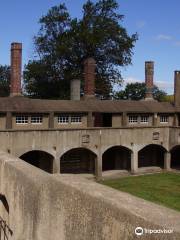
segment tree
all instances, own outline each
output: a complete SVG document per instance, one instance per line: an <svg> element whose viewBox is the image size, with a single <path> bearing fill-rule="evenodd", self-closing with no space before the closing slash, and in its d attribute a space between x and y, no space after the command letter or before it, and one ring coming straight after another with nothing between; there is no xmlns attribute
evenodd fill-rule
<svg viewBox="0 0 180 240"><path fill-rule="evenodd" d="M10 90L10 67L6 65L2 66L4 65L0 65L0 96L3 97L9 96Z"/></svg>
<svg viewBox="0 0 180 240"><path fill-rule="evenodd" d="M64 3L50 9L46 15L40 18L40 23L41 27L37 36L34 38L35 50L37 54L37 58L29 62L25 68L25 73L24 75L26 92L32 97L53 98L69 98L69 88L70 80L74 78L80 78L83 86L83 61L88 57L94 57L97 63L96 74L96 93L107 99L112 91L113 84L117 83L121 84L122 80L120 68L129 64L131 64L132 50L137 39L137 34L128 35L126 29L121 26L123 15L118 14L118 3L114 0L100 0L95 3L89 0L83 5L83 15L81 19L71 18ZM45 85L48 90L43 89Z"/></svg>
<svg viewBox="0 0 180 240"><path fill-rule="evenodd" d="M128 83L125 88L126 89L114 93L114 98L117 99L121 99L128 100L126 99L133 100L140 100L145 98L146 88L146 87L145 83L141 83L137 82L135 83ZM167 93L162 90L161 90L156 86L154 85L153 91L153 95L154 99L159 101L163 101Z"/></svg>

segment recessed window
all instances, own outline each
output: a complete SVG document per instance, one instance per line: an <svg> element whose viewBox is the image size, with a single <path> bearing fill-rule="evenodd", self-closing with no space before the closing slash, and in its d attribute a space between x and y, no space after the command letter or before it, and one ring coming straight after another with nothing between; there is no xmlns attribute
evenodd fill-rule
<svg viewBox="0 0 180 240"><path fill-rule="evenodd" d="M63 115L59 116L58 117L58 123L63 124L68 124L69 122L69 116Z"/></svg>
<svg viewBox="0 0 180 240"><path fill-rule="evenodd" d="M143 123L148 123L149 121L149 116L141 116L141 118L140 122Z"/></svg>
<svg viewBox="0 0 180 240"><path fill-rule="evenodd" d="M129 123L137 123L138 121L138 116L134 115L130 116L129 117Z"/></svg>
<svg viewBox="0 0 180 240"><path fill-rule="evenodd" d="M20 115L16 116L16 124L28 124L28 116L24 115Z"/></svg>
<svg viewBox="0 0 180 240"><path fill-rule="evenodd" d="M42 120L43 120L42 116L31 116L31 123L34 124L42 124Z"/></svg>
<svg viewBox="0 0 180 240"><path fill-rule="evenodd" d="M81 123L82 121L81 116L77 115L78 116L71 116L71 123Z"/></svg>
<svg viewBox="0 0 180 240"><path fill-rule="evenodd" d="M160 123L168 123L169 121L169 117L165 115L161 115L160 118Z"/></svg>

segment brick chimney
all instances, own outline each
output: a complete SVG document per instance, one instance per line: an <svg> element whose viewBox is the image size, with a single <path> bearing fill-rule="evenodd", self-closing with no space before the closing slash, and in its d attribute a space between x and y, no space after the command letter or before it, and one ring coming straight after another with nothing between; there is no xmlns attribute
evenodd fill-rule
<svg viewBox="0 0 180 240"><path fill-rule="evenodd" d="M10 96L20 96L21 94L21 75L22 57L22 44L20 43L12 43L11 46L11 77L10 92Z"/></svg>
<svg viewBox="0 0 180 240"><path fill-rule="evenodd" d="M153 100L153 92L152 92L154 84L153 83L154 67L154 62L152 61L146 61L145 64L145 79L146 89L145 100Z"/></svg>
<svg viewBox="0 0 180 240"><path fill-rule="evenodd" d="M174 74L174 100L175 106L180 106L180 71L175 71Z"/></svg>
<svg viewBox="0 0 180 240"><path fill-rule="evenodd" d="M94 58L87 58L84 62L84 76L85 82L84 93L84 97L85 99L90 98L94 98L95 96L95 77L96 61L95 62Z"/></svg>
<svg viewBox="0 0 180 240"><path fill-rule="evenodd" d="M70 92L70 99L73 100L80 100L80 80L78 79L72 79L70 85L70 89L71 87Z"/></svg>

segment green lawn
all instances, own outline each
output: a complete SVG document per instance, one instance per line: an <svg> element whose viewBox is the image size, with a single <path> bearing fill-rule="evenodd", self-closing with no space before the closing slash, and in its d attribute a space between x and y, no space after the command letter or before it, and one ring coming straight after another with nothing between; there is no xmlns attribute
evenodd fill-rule
<svg viewBox="0 0 180 240"><path fill-rule="evenodd" d="M157 174L154 174L138 176L133 176L116 179L110 180L106 180L99 182L103 184L119 190L122 191L127 192L141 198L160 204L170 208L176 209L176 210L180 211L180 174L176 173L161 173Z"/></svg>

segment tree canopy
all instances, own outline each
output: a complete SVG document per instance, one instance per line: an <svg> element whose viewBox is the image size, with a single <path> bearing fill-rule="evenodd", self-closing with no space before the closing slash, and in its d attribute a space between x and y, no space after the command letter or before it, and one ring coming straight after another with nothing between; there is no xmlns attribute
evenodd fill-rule
<svg viewBox="0 0 180 240"><path fill-rule="evenodd" d="M116 83L121 84L122 78L120 68L129 64L131 64L132 52L135 43L137 39L137 34L128 35L127 31L121 24L124 16L118 13L119 7L116 0L100 0L96 2L88 0L83 6L81 19L73 18L72 19L64 3L51 8L46 15L41 17L39 21L40 25L40 29L37 35L34 39L36 58L28 63L25 68L24 75L25 90L29 96L33 97L48 98L58 98L62 99L69 98L69 90L70 80L74 78L80 78L83 85L83 61L88 57L93 57L96 61L97 65L96 70L96 93L107 99L112 92L113 84Z"/></svg>
<svg viewBox="0 0 180 240"><path fill-rule="evenodd" d="M9 96L10 90L10 67L6 65L2 66L4 65L0 65L0 97L4 97Z"/></svg>
<svg viewBox="0 0 180 240"><path fill-rule="evenodd" d="M145 83L142 83L137 82L133 83L128 83L125 88L126 89L116 92L115 91L114 98L117 99L121 99L128 100L126 99L133 100L140 100L145 98L146 88L146 87ZM165 97L166 95L167 97L167 93L162 90L161 90L156 86L154 85L153 91L153 95L154 99L160 101L164 101Z"/></svg>

